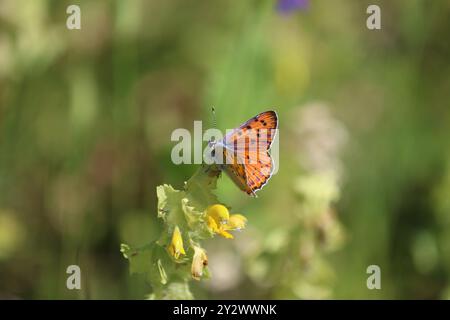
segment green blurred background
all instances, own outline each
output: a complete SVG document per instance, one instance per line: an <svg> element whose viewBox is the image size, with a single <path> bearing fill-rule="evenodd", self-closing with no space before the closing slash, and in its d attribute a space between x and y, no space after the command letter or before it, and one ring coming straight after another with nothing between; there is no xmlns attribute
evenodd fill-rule
<svg viewBox="0 0 450 320"><path fill-rule="evenodd" d="M30 298L141 299L152 290L141 276L129 275L128 265L118 249L122 241L138 247L158 238L162 225L156 217L156 186L167 182L180 189L197 166L172 164L170 133L176 128L193 128L193 120L204 120L204 129L211 124L210 108L215 105L218 129L233 128L263 110L276 109L280 119L280 169L256 200L245 195L226 177L220 179L217 192L221 200L249 218L248 227L233 240L216 239L206 242L212 278L190 285L196 298L210 299L255 298L278 299L365 298L450 299L450 99L450 2L446 0L344 1L312 0L305 6L286 13L278 11L276 1L120 0L112 1L0 0L0 299ZM82 290L66 290L66 267L78 263L82 273ZM378 4L381 8L382 30L371 31L366 28L367 5ZM81 30L66 29L66 7L71 4L81 5ZM380 265L382 290L369 290L366 285L368 265Z"/></svg>

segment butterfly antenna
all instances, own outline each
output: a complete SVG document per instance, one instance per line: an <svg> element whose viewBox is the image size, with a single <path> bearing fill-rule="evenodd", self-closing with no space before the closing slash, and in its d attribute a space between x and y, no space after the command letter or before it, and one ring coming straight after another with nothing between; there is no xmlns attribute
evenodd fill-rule
<svg viewBox="0 0 450 320"><path fill-rule="evenodd" d="M213 128L216 128L217 126L216 118L215 113L215 109L213 106L211 110L212 114L212 122Z"/></svg>

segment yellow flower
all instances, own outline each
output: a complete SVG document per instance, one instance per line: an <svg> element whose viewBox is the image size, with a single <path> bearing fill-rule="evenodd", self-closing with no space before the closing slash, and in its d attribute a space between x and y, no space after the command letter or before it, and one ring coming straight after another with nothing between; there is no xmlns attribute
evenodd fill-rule
<svg viewBox="0 0 450 320"><path fill-rule="evenodd" d="M230 217L227 224L225 226L231 230L239 230L245 228L245 227L247 220L243 215L239 214L234 214L230 216Z"/></svg>
<svg viewBox="0 0 450 320"><path fill-rule="evenodd" d="M228 239L232 239L234 238L232 234L228 232L223 228L220 228L218 232L217 233L222 236Z"/></svg>
<svg viewBox="0 0 450 320"><path fill-rule="evenodd" d="M227 231L235 230L239 230L245 228L247 220L244 216L240 214L236 214L230 215L228 209L224 206L219 204L215 204L207 208L206 212L207 216L207 225L213 232L218 234L226 238L232 239L233 235Z"/></svg>
<svg viewBox="0 0 450 320"><path fill-rule="evenodd" d="M218 231L218 226L214 219L210 216L208 214L207 219L207 224L208 226L212 231L217 233Z"/></svg>
<svg viewBox="0 0 450 320"><path fill-rule="evenodd" d="M183 246L183 241L180 230L179 230L178 226L176 226L173 233L172 238L172 240L168 247L168 250L171 255L176 259L178 259L181 254L185 255L186 254Z"/></svg>
<svg viewBox="0 0 450 320"><path fill-rule="evenodd" d="M200 279L203 274L203 268L207 266L208 265L208 261L206 253L206 251L200 247L194 246L194 254L192 262L191 270L192 278L196 280L200 280Z"/></svg>
<svg viewBox="0 0 450 320"><path fill-rule="evenodd" d="M228 209L224 206L220 204L214 204L216 205L212 205L207 208L207 213L209 217L213 218L218 225L222 224L227 222L229 218L229 213Z"/></svg>

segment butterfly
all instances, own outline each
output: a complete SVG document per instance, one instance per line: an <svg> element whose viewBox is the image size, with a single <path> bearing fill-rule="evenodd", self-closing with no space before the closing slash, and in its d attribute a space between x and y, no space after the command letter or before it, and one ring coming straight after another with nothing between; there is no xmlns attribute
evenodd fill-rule
<svg viewBox="0 0 450 320"><path fill-rule="evenodd" d="M211 156L222 171L226 173L238 187L249 195L256 196L256 191L260 190L268 181L273 173L274 163L269 151L278 129L278 117L276 111L267 111L261 113L250 119L238 127L226 134L222 140L218 141L211 140L209 143L211 150Z"/></svg>

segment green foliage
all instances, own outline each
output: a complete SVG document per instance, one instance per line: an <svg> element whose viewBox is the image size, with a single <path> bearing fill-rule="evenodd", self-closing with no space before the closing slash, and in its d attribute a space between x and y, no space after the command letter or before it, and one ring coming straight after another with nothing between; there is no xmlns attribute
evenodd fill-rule
<svg viewBox="0 0 450 320"><path fill-rule="evenodd" d="M189 290L188 283L189 279L197 277L192 274L195 263L194 254L200 247L200 241L209 238L213 237L213 232L207 223L207 207L217 202L217 198L211 191L216 188L216 183L220 173L214 166L202 165L186 184L183 190L177 190L166 184L157 187L158 206L157 204L158 216L164 222L164 229L159 239L150 244L140 248L132 248L126 244L121 244L121 251L124 257L129 260L130 273L145 274L145 278L151 284L153 292L149 297L153 299L191 299L192 295ZM181 229L181 238L179 244L184 251L183 243L188 246L186 253L179 257L171 253L169 249L171 245L177 246L173 237ZM201 269L205 268L205 274L202 269L200 273L208 277L209 273L206 266L202 265Z"/></svg>

